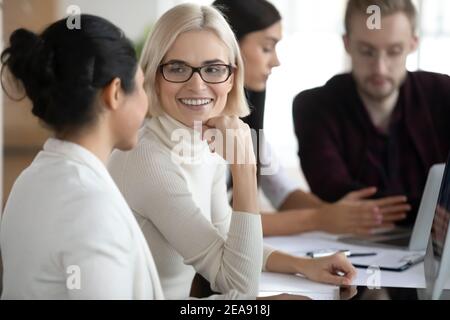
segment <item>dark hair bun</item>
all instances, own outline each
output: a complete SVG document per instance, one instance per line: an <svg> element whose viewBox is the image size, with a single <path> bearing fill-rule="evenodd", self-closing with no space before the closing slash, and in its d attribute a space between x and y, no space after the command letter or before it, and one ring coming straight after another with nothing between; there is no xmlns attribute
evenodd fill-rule
<svg viewBox="0 0 450 320"><path fill-rule="evenodd" d="M38 35L26 29L18 29L11 34L10 41L10 47L3 52L1 58L3 64L7 65L13 76L22 82L28 97L34 102L32 113L45 121L46 109L51 103L51 89L54 85L55 79L53 67L53 55L44 45L43 39Z"/></svg>
<svg viewBox="0 0 450 320"><path fill-rule="evenodd" d="M14 76L23 81L28 75L34 53L42 47L42 39L37 34L25 29L19 29L14 31L10 37L10 47L3 52L2 57L2 63L6 63Z"/></svg>

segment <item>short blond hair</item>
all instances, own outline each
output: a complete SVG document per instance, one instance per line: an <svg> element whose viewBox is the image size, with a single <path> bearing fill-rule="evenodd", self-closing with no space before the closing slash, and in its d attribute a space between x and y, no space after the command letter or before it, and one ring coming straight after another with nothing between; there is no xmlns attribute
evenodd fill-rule
<svg viewBox="0 0 450 320"><path fill-rule="evenodd" d="M231 63L235 66L233 87L228 96L227 103L224 110L224 114L242 117L249 115L249 110L244 90L244 76L243 61L240 53L239 46L233 32L224 18L221 13L211 6L204 6L193 4L181 4L166 12L156 23L151 34L147 38L142 54L140 64L144 73L144 87L148 96L149 108L148 115L149 117L162 115L163 109L157 92L156 85L157 75L159 71L159 67L168 51L180 34L191 31L204 30L208 30L214 32L223 42L228 49L228 55Z"/></svg>
<svg viewBox="0 0 450 320"><path fill-rule="evenodd" d="M349 0L347 6L345 16L345 25L346 33L349 34L351 26L351 18L355 13L359 13L366 14L368 7L374 5L379 7L383 16L386 16L401 12L407 16L411 23L414 33L417 25L417 12L415 7L411 0Z"/></svg>

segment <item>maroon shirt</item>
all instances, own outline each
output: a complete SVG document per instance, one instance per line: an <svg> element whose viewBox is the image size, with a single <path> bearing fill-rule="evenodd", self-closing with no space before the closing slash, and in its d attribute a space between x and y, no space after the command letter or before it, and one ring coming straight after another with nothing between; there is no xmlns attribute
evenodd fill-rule
<svg viewBox="0 0 450 320"><path fill-rule="evenodd" d="M338 75L329 80L325 86L301 92L294 100L293 113L295 130L299 144L299 154L301 165L312 191L324 200L335 201L351 191L370 186L377 186L379 191L376 197L395 195L406 195L413 209L405 224L412 224L418 209L429 169L433 164L445 162L450 148L450 76L426 72L414 72L408 74L400 90L399 97L394 110L388 134L383 134L374 126L364 105L357 91L355 82L351 74Z"/></svg>

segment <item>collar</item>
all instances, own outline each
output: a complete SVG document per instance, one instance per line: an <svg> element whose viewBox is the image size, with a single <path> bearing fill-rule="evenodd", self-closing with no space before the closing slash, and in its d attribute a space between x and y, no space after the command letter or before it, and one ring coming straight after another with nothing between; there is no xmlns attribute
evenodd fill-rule
<svg viewBox="0 0 450 320"><path fill-rule="evenodd" d="M66 158L71 160L82 164L90 168L98 175L109 182L114 183L106 167L100 159L87 149L78 144L67 141L54 138L49 138L45 143L43 148L44 152L47 152L64 156Z"/></svg>
<svg viewBox="0 0 450 320"><path fill-rule="evenodd" d="M179 157L184 161L189 162L198 160L207 153L209 154L209 148L206 141L202 140L201 133L187 126L166 114L165 112L163 115L152 118L146 121L145 130L156 135L166 148L171 149L172 156Z"/></svg>

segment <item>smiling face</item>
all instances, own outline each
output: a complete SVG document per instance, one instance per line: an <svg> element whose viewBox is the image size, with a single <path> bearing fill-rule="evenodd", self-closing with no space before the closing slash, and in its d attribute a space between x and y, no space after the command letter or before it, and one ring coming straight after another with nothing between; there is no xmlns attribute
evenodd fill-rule
<svg viewBox="0 0 450 320"><path fill-rule="evenodd" d="M240 47L244 62L245 68L245 87L255 91L261 91L265 89L268 78L270 75L273 68L280 65L276 50L277 43L281 40L282 34L282 29L281 22L278 22L263 30L250 33L243 38L240 42Z"/></svg>
<svg viewBox="0 0 450 320"><path fill-rule="evenodd" d="M196 71L187 82L181 83L175 83L167 81L159 71L157 78L157 86L159 99L164 110L168 115L189 127L193 127L195 121L200 121L203 123L222 114L227 102L227 97L233 86L234 79L233 74L223 83L214 84L206 83ZM161 64L172 63L179 66L186 65L194 67L201 67L211 65L222 64L229 65L233 63L229 58L228 50L224 43L218 38L214 32L206 30L201 30L197 31L191 31L180 34L166 54ZM214 72L215 68L208 69L208 72Z"/></svg>
<svg viewBox="0 0 450 320"><path fill-rule="evenodd" d="M414 34L412 24L406 14L400 12L382 17L382 29L378 30L369 30L366 25L367 21L367 16L360 14L354 14L351 20L351 28L348 35L344 37L344 41L346 49L352 59L353 74L358 86L360 93L366 97L376 101L382 101L392 96L400 87L406 75L406 64L407 56L416 49L418 41Z"/></svg>

